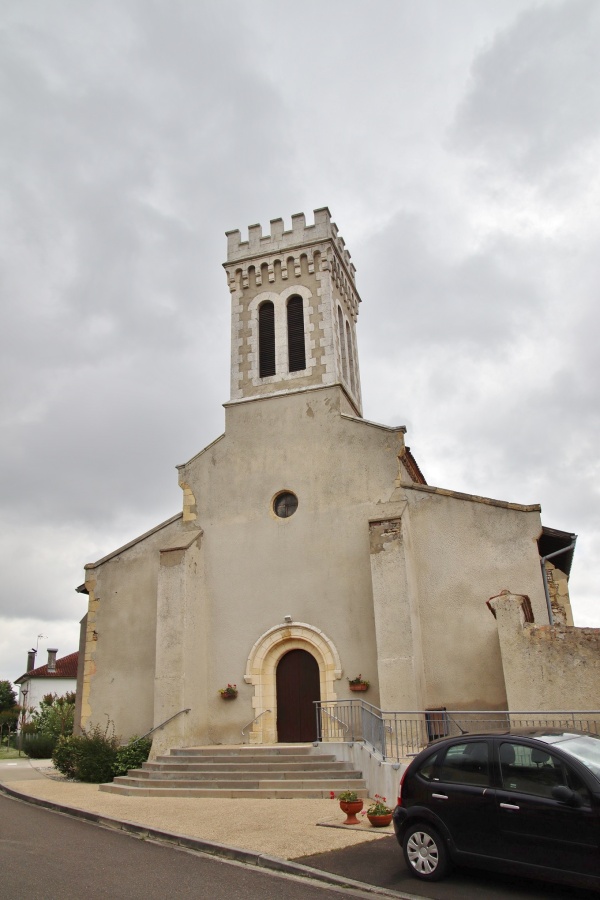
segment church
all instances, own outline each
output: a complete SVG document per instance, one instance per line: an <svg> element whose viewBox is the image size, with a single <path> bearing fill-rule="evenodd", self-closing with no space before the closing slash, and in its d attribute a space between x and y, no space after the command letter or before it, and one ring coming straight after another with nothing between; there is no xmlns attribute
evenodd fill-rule
<svg viewBox="0 0 600 900"><path fill-rule="evenodd" d="M542 527L540 507L469 495L429 485L405 441L406 428L380 425L363 417L356 331L360 303L351 256L327 208L319 208L308 225L303 214L294 215L288 230L281 219L271 220L268 235L257 225L250 226L246 241L238 230L227 232L226 280L231 296L231 395L225 405L225 432L177 469L182 502L176 515L85 568L85 583L77 590L88 595L88 611L82 621L77 710L80 726L106 722L106 713L124 739L170 720L156 735L154 752L194 745L314 741L316 737L314 702L349 699L352 680L370 682L364 698L382 710L507 710L510 698L497 617L487 601L509 590L528 602L529 622L552 626L554 614L567 629L573 624L566 585L574 535ZM561 590L547 591L552 569ZM236 687L228 703L221 692L230 685ZM556 554L556 566L545 559Z"/></svg>

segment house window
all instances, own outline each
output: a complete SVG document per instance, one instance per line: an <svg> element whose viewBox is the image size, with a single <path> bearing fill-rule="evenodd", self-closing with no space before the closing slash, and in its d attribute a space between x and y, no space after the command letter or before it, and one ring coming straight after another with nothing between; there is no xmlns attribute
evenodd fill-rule
<svg viewBox="0 0 600 900"><path fill-rule="evenodd" d="M300 371L306 369L305 342L303 302L301 296L292 296L288 302L287 309L288 349L289 372Z"/></svg>
<svg viewBox="0 0 600 900"><path fill-rule="evenodd" d="M268 377L276 374L275 359L275 317L274 304L270 301L265 301L259 308L258 314L259 330L259 377Z"/></svg>

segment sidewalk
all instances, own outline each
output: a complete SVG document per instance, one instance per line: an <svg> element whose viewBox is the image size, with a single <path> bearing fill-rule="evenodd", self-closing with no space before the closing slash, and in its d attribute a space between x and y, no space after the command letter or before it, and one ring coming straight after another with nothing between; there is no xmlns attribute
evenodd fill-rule
<svg viewBox="0 0 600 900"><path fill-rule="evenodd" d="M98 786L64 780L52 766L51 760L21 760L0 761L0 786L4 785L7 793L40 802L44 805L66 807L67 812L97 821L115 827L124 822L126 830L146 834L149 829L156 833L149 837L168 839L178 836L203 842L196 848L245 861L249 855L273 858L272 862L289 860L301 864L303 857L380 839L393 833L392 827L374 829L365 817L359 826L342 826L344 816L336 800L280 800L129 797L100 792ZM349 884L347 880L311 869L315 876L330 882ZM269 864L270 868L286 871L294 868ZM205 844L219 845L213 849ZM390 893L373 888L379 893Z"/></svg>

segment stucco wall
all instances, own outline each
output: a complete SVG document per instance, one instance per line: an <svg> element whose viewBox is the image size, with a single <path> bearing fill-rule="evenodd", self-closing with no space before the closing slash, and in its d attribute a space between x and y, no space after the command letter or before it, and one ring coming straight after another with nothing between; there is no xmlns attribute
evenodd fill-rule
<svg viewBox="0 0 600 900"><path fill-rule="evenodd" d="M489 600L495 614L507 689L509 708L517 711L540 710L598 710L600 694L600 629L580 628L558 624L551 626L527 622L524 610L524 600L522 596L507 593Z"/></svg>
<svg viewBox="0 0 600 900"><path fill-rule="evenodd" d="M191 488L197 508L196 525L202 529L203 586L197 589L202 593L209 662L207 677L208 728L204 738L211 742L241 742L241 729L257 714L256 685L244 682L247 658L256 640L271 628L283 624L286 615L323 632L334 643L342 661L342 676L333 683L338 697L352 697L346 678L361 673L372 682L368 699L378 704L377 658L370 573L368 520L393 493L403 444L402 431L379 427L342 415L350 410L342 390L338 386L227 406L226 435L180 470L180 480ZM277 519L272 510L273 497L283 489L294 491L299 501L298 511L288 519ZM217 691L229 682L238 684L239 696L234 703L223 703ZM199 724L195 711L185 718L190 733Z"/></svg>
<svg viewBox="0 0 600 900"><path fill-rule="evenodd" d="M528 593L540 621L544 621L545 605L536 540L541 530L539 507L520 507L416 485L402 486L407 505L402 514L402 534L406 552L406 598L399 597L399 602L418 610L423 672L422 708L444 706L450 709L500 709L506 706L506 693L497 631L485 605L487 598L510 584L523 585L523 591Z"/></svg>
<svg viewBox="0 0 600 900"><path fill-rule="evenodd" d="M272 663L279 650L265 652L265 678L249 667L249 656L261 636L273 633L284 643L286 615L320 637L305 648L319 657L319 646L333 648L319 660L328 699L351 698L347 679L360 674L372 682L366 700L387 709L414 709L439 706L455 709L503 709L507 702L498 633L484 601L508 584L516 584L531 597L538 620L544 621L545 606L536 541L541 529L539 507L522 507L411 484L398 459L403 451L403 430L382 427L354 417L341 386L227 404L225 434L179 469L185 513L87 570L90 595L81 719L103 723L107 712L122 736L143 732L184 708L192 710L157 735L155 747L268 740L276 738ZM273 498L284 489L296 493L299 509L284 520L273 514ZM217 691L232 682L240 692L235 702L223 703ZM261 713L260 725L246 728Z"/></svg>
<svg viewBox="0 0 600 900"><path fill-rule="evenodd" d="M107 724L107 716L114 724L116 733L125 739L134 734L141 734L153 727L158 572L159 568L159 549L170 536L182 530L181 516L163 526L159 526L142 539L122 549L104 560L86 567L86 586L89 592L86 625L86 646L81 695L81 725Z"/></svg>

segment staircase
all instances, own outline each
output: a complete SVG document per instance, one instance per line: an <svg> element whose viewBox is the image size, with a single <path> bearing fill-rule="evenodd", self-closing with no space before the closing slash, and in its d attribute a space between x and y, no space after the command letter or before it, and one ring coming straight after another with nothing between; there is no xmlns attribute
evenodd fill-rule
<svg viewBox="0 0 600 900"><path fill-rule="evenodd" d="M245 746L172 749L169 754L144 763L141 769L135 769L109 783L100 785L100 791L132 796L158 797L249 798L329 798L332 790L336 795L343 790L355 790L360 798L366 798L368 794L361 772L352 769L351 763L338 761L335 756L311 752L313 747L301 745Z"/></svg>

